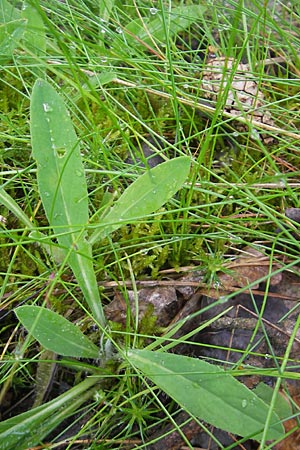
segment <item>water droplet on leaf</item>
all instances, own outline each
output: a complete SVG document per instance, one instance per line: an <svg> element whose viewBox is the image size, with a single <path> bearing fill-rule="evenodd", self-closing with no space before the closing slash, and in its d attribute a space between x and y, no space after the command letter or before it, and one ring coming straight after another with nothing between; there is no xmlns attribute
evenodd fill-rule
<svg viewBox="0 0 300 450"><path fill-rule="evenodd" d="M49 112L53 111L53 108L48 104L50 103L43 103L43 108L44 112Z"/></svg>

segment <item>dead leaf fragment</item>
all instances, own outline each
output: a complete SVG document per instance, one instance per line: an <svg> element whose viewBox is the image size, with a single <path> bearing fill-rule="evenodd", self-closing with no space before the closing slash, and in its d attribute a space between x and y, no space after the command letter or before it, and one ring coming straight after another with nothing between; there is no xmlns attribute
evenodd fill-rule
<svg viewBox="0 0 300 450"><path fill-rule="evenodd" d="M266 256L258 250L253 248L247 247L244 251L245 256L238 257L234 262L227 265L226 268L231 272L227 273L221 273L219 276L219 281L224 289L229 289L233 287L245 287L259 280L264 277L267 277L270 272L270 266L271 262L268 256ZM274 286L280 283L282 277L282 273L275 273L271 278L270 284ZM280 267L274 263L272 266L272 273ZM259 283L252 285L252 289L258 289Z"/></svg>
<svg viewBox="0 0 300 450"><path fill-rule="evenodd" d="M274 126L274 122L269 111L266 108L266 102L257 82L248 64L239 63L233 58L222 56L218 57L212 53L206 63L202 79L202 87L204 91L204 95L211 100L216 101L218 100L223 102L225 111L235 116L245 116L250 123L253 121L263 124ZM274 139L269 135L260 134L260 138L267 144L272 143ZM249 127L239 121L236 125L237 130L246 132Z"/></svg>

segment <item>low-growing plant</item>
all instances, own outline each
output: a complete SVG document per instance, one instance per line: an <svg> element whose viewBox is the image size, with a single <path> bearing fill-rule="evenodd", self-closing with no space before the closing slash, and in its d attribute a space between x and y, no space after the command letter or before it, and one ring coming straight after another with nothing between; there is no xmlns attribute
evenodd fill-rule
<svg viewBox="0 0 300 450"><path fill-rule="evenodd" d="M102 346L95 345L73 324L55 312L43 306L26 305L16 308L17 317L35 339L46 349L67 357L95 359L95 371L92 375L65 394L47 404L35 408L29 412L0 423L0 436L5 449L26 448L35 445L57 425L62 401L68 411L65 416L71 413L90 396L94 394L102 380L97 361L101 360L101 370L105 370L112 357L131 367L152 381L189 412L218 427L242 436L251 436L259 441L265 422L269 414L269 406L252 391L236 380L230 373L215 365L188 357L166 353L162 349L154 351L122 347L115 343L104 315L93 265L92 244L110 234L124 224L136 221L161 207L180 187L188 176L190 165L190 158L184 156L168 161L148 170L127 188L99 223L93 223L93 232L89 237L88 193L79 144L69 115L62 100L50 84L40 78L34 85L31 100L31 132L33 155L36 161L38 187L47 218L57 241L57 245L47 236L32 230L30 236L50 251L58 245L60 252L61 266L68 264L72 270L88 304L91 316L100 329L102 336ZM267 435L267 439L279 439L285 431L275 410L271 415ZM2 200L28 226L29 222L12 199L2 191Z"/></svg>
<svg viewBox="0 0 300 450"><path fill-rule="evenodd" d="M160 14L152 6L147 19L137 14L133 20L129 14L130 4L124 10L124 23L117 22L112 12L120 7L115 1L100 2L98 13L102 29L91 22L90 29L83 29L90 46L113 61L111 68L90 76L88 67L72 64L76 52L88 59L84 39L82 47L67 48L72 39L67 26L60 35L61 28L54 26L50 18L54 10L46 11L36 0L26 1L22 12L6 0L1 1L0 56L2 65L9 61L20 44L32 63L30 79L35 81L30 94L30 136L37 178L37 191L46 218L34 222L2 184L0 191L0 202L23 224L22 235L27 235L27 243L43 249L55 269L47 282L45 298L39 297L36 304L25 304L14 309L17 318L28 334L5 379L4 391L22 359L22 349L35 339L41 347L45 370L52 371L51 362L71 367L78 375L77 384L66 392L41 405L37 401L32 409L0 422L0 440L4 449L25 449L39 444L66 419L94 400L99 408L98 415L103 411L109 417L119 413L126 417L132 416L124 426L130 430L134 423L143 424L145 417L151 418L151 397L168 416L168 412L157 391L164 392L192 417L237 435L264 443L268 440L281 440L285 433L282 422L292 414L286 403L277 398L279 383L274 391L263 384L251 390L235 378L246 371L231 370L199 359L167 352L175 345L173 338L183 321L166 330L163 336L138 336L137 328L116 329L105 317L104 302L98 284L98 271L104 268L95 265L95 247L99 261L106 242L110 242L121 227L150 219L159 211L159 219L164 216L160 208L176 196L187 196L192 204L200 204L199 208L190 209L194 217L203 215L200 225L212 216L216 221L207 225L215 227L224 212L230 216L238 203L243 214L252 202L257 216L263 211L269 219L274 212L256 194L254 169L263 160L271 164L276 174L276 165L260 142L253 150L247 140L247 150L254 152L241 165L243 174L236 173L230 166L223 169L228 175L225 184L222 175L212 169L216 133L231 123L215 114L213 109L199 102L198 108L213 117L213 125L208 128L204 144L193 159L182 151L155 167L150 167L144 157L144 173L139 176L133 171L127 189L119 182L114 195L103 196L101 208L95 206L89 191L88 173L83 162L83 152L76 128L85 110L103 120L108 128L117 120L123 125L127 117L132 129L152 129L135 114L135 101L125 92L117 97L104 89L110 83L139 89L151 74L153 86L142 88L150 95L170 102L157 113L165 117L161 121L156 117L154 123L156 135L168 119L169 109L175 110L170 126L180 128L179 147L186 149L196 136L201 141L196 123L201 120L194 112L195 99L188 90L181 67L174 71L169 40L202 18L205 6L189 4L166 8L162 1L158 2ZM71 271L80 290L71 291L73 298L81 308L85 318L97 326L97 337L93 339L64 317L63 311L50 296L67 268ZM201 250L206 257L208 286L218 282L217 273L223 272L224 249L234 238L225 231L217 242ZM52 61L51 76L46 75L47 47L65 55L71 73L61 71L58 83L55 77L57 60ZM99 92L121 111L120 118L112 111L104 118L105 104L88 105ZM130 69L139 68L137 81L121 79L118 74L130 59ZM59 89L65 83L75 106L72 119ZM182 234L188 234L188 208L182 208ZM289 353L279 369L269 373L281 381ZM96 150L109 167L111 163L104 146L100 149L96 146ZM132 409L127 410L127 393L139 399ZM201 184L196 182L199 167L208 178ZM185 127L181 128L178 106L186 113ZM141 59L147 52L162 65L148 65L151 58ZM236 221L235 225L243 237L249 229ZM151 110L157 106L154 99L142 107ZM194 241L201 247L204 239L200 232ZM132 394L131 387L136 381L140 392ZM167 49L163 57L157 43L165 45ZM114 186L115 180L113 176L103 184ZM194 261L199 257L198 247L194 246ZM247 180L243 190L238 187L241 180ZM108 35L108 45L101 37L101 33ZM209 321L199 326L197 332L209 325ZM118 139L126 142L126 130ZM192 136L185 140L186 127ZM64 2L59 2L63 12L67 7ZM231 142L235 142L235 135L231 135ZM107 404L112 408L107 414ZM115 132L109 129L107 136ZM214 228L210 236L215 237ZM119 381L123 390L116 385ZM224 302L223 297L216 304ZM143 407L149 402L149 409Z"/></svg>

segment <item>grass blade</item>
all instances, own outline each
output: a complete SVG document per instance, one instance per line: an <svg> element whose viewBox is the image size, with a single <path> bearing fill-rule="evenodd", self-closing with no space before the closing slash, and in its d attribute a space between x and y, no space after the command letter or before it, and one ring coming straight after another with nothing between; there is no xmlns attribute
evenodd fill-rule
<svg viewBox="0 0 300 450"><path fill-rule="evenodd" d="M2 450L24 450L41 443L41 439L48 434L66 418L70 415L89 398L93 395L94 391L93 387L98 381L97 377L90 377L77 385L65 393L53 400L36 408L30 410L24 413L8 419L0 423L0 441Z"/></svg>
<svg viewBox="0 0 300 450"><path fill-rule="evenodd" d="M23 211L16 202L5 190L1 185L0 190L0 202L17 217L28 229L32 229L33 225L26 214Z"/></svg>

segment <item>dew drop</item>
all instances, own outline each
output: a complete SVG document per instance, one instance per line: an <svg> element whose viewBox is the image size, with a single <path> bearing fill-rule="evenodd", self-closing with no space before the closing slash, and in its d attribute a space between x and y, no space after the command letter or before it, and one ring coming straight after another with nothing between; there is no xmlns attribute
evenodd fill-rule
<svg viewBox="0 0 300 450"><path fill-rule="evenodd" d="M122 34L123 32L122 28L118 27L117 26L116 31L117 33Z"/></svg>
<svg viewBox="0 0 300 450"><path fill-rule="evenodd" d="M43 108L44 112L49 112L53 111L53 108L48 104L50 103L43 103Z"/></svg>
<svg viewBox="0 0 300 450"><path fill-rule="evenodd" d="M247 400L245 399L243 400L242 401L242 408L246 408L248 404Z"/></svg>
<svg viewBox="0 0 300 450"><path fill-rule="evenodd" d="M80 177L83 176L83 172L82 171L77 169L75 172L76 175Z"/></svg>
<svg viewBox="0 0 300 450"><path fill-rule="evenodd" d="M279 182L279 186L282 187L286 187L286 183L284 179L281 179Z"/></svg>
<svg viewBox="0 0 300 450"><path fill-rule="evenodd" d="M150 14L153 15L157 14L158 10L158 9L153 7L149 9Z"/></svg>
<svg viewBox="0 0 300 450"><path fill-rule="evenodd" d="M50 196L49 192L45 191L47 192L44 192L45 197L49 197Z"/></svg>
<svg viewBox="0 0 300 450"><path fill-rule="evenodd" d="M254 140L260 140L260 136L258 131L255 129L254 128L251 132L251 138Z"/></svg>

